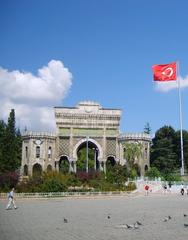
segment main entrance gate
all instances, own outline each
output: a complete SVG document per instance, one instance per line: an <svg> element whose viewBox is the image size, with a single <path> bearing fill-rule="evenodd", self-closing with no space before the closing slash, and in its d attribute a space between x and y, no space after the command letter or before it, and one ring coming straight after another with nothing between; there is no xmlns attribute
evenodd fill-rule
<svg viewBox="0 0 188 240"><path fill-rule="evenodd" d="M102 108L101 105L95 102L85 101L80 103L75 107L55 107L56 134L32 132L25 132L22 136L23 140L22 147L22 175L26 176L31 175L41 175L44 170L48 172L56 170L64 173L82 171L102 171L106 172L118 162L122 165L126 164L127 162L125 158L126 147L126 143L138 143L142 145L141 154L139 158L133 159L137 165L138 172L142 177L149 168L150 150L150 145L151 139L149 135L141 133L137 134L120 134L119 126L121 115L121 110L117 109L112 109Z"/></svg>
<svg viewBox="0 0 188 240"><path fill-rule="evenodd" d="M92 170L99 171L106 171L106 162L109 157L113 158L115 162L119 161L118 141L119 129L119 123L121 114L121 110L117 109L105 109L101 107L98 103L85 101L87 102L81 102L74 108L70 108L56 107L55 110L56 124L58 136L57 140L58 144L58 155L56 160L58 163L59 170L62 170L62 166L64 165L64 170L66 165L66 164L61 161L65 161L69 163L69 168L68 166L67 171L72 171L85 170L86 172Z"/></svg>

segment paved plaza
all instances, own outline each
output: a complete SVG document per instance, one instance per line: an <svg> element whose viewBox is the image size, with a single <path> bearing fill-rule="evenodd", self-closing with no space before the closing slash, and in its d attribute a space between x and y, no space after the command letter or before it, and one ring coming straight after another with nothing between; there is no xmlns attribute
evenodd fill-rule
<svg viewBox="0 0 188 240"><path fill-rule="evenodd" d="M19 208L16 210L5 210L6 203L6 199L0 199L0 240L7 240L74 240L129 240L142 239L153 240L183 240L188 239L188 228L183 225L188 222L188 195L182 196L176 194L160 195L155 194L147 196L140 195L136 196L88 198L77 199L72 198L50 199L18 199L17 204ZM137 225L133 226L137 220L143 225ZM129 229L126 224L131 225ZM171 219L167 218L171 215ZM67 219L67 223L64 219Z"/></svg>

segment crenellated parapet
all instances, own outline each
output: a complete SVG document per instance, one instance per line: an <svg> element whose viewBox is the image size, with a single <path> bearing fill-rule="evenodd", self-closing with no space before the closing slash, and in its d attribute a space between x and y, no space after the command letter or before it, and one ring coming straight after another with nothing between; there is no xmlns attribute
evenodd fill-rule
<svg viewBox="0 0 188 240"><path fill-rule="evenodd" d="M150 135L145 133L122 133L124 134L120 134L118 138L120 140L127 140L125 141L130 140L142 140L151 142L152 139Z"/></svg>
<svg viewBox="0 0 188 240"><path fill-rule="evenodd" d="M27 131L23 133L22 132L22 136L23 138L27 137L26 138L30 137L31 138L54 138L54 139L56 138L56 134L55 133L43 132L37 132Z"/></svg>

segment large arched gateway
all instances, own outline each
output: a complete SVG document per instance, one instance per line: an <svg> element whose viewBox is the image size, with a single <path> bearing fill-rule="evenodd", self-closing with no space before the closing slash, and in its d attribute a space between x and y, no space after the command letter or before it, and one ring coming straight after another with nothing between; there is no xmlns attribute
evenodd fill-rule
<svg viewBox="0 0 188 240"><path fill-rule="evenodd" d="M124 158L124 146L126 142L140 142L143 147L142 153L139 159L136 159L136 163L140 166L141 175L144 174L146 164L149 168L149 150L151 139L149 135L145 134L121 134L119 129L122 110L118 109L103 108L99 103L89 101L80 102L76 107L55 107L56 134L40 133L30 133L26 132L23 136L22 161L23 171L26 164L28 167L28 174L32 176L32 166L35 161L42 166L42 171L47 171L49 164L53 170L64 172L75 172L80 170L91 171L89 170L102 171L106 171L109 164L115 165L117 162L123 165L127 162ZM36 153L36 149L40 149L40 153Z"/></svg>

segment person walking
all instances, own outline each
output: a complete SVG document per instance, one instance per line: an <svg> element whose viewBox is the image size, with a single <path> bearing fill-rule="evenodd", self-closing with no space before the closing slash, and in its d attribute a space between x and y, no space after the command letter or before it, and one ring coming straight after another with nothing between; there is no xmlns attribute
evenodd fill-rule
<svg viewBox="0 0 188 240"><path fill-rule="evenodd" d="M169 188L169 193L171 193L171 190L172 184L170 180L168 184Z"/></svg>
<svg viewBox="0 0 188 240"><path fill-rule="evenodd" d="M184 195L184 187L183 182L180 187L181 196L182 195Z"/></svg>
<svg viewBox="0 0 188 240"><path fill-rule="evenodd" d="M167 184L165 183L163 187L164 189L164 194L168 193L167 192Z"/></svg>
<svg viewBox="0 0 188 240"><path fill-rule="evenodd" d="M12 209L12 204L15 210L16 208L17 210L17 207L14 200L14 190L16 189L12 188L10 192L8 194L8 203L6 207L6 210Z"/></svg>
<svg viewBox="0 0 188 240"><path fill-rule="evenodd" d="M147 183L144 188L145 190L145 196L148 196L149 192L149 185Z"/></svg>

